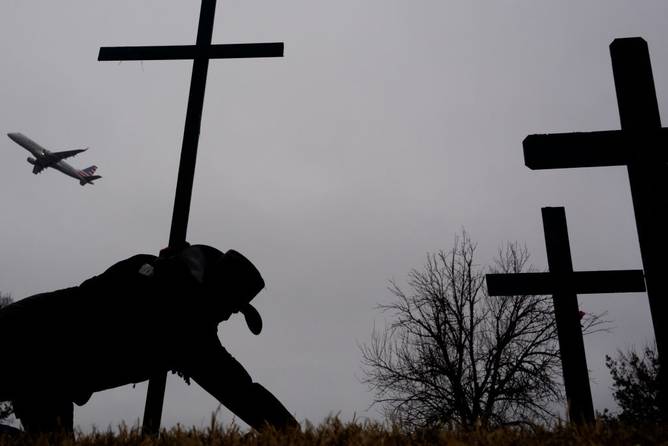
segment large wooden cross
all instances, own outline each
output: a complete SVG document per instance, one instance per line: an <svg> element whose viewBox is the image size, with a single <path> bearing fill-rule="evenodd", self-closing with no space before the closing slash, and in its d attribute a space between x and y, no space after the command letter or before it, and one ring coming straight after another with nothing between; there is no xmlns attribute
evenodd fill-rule
<svg viewBox="0 0 668 446"><path fill-rule="evenodd" d="M196 41L196 45L175 46L101 47L99 53L98 60L103 61L193 59L193 66L175 197L169 240L169 248L177 249L185 245L200 129L209 59L265 57L283 57L284 46L282 42L246 44L211 44L216 4L216 0L202 0ZM159 431L167 375L163 373L150 379L144 415L143 428L145 433L154 434Z"/></svg>
<svg viewBox="0 0 668 446"><path fill-rule="evenodd" d="M621 270L574 272L572 264L565 212L563 207L544 207L542 213L549 272L544 273L492 274L486 276L489 296L539 295L552 294L553 300L558 340L570 420L578 424L594 422L594 412L577 299L577 294L594 293L641 292L645 290L642 270Z"/></svg>
<svg viewBox="0 0 668 446"><path fill-rule="evenodd" d="M611 58L621 125L621 130L613 131L543 135L530 135L523 141L525 164L532 169L545 169L604 166L627 166L646 285L661 370L659 378L659 402L664 413L668 414L668 350L668 325L665 319L668 314L668 281L664 278L668 268L668 161L668 129L661 127L659 112L647 43L641 38L615 39L610 46Z"/></svg>

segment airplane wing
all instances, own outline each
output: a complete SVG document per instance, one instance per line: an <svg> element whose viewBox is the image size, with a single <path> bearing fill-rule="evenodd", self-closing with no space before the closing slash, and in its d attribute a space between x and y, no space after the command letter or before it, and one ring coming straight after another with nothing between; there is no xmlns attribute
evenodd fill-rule
<svg viewBox="0 0 668 446"><path fill-rule="evenodd" d="M87 149L81 149L66 151L52 152L48 154L49 161L54 163L76 155L87 150Z"/></svg>

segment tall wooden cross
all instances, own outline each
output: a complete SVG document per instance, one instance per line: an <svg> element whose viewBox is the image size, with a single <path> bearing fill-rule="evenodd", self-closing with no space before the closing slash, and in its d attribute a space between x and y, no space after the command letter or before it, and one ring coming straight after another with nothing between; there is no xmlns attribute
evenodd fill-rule
<svg viewBox="0 0 668 446"><path fill-rule="evenodd" d="M528 136L523 143L525 163L530 169L545 169L623 165L627 167L650 308L660 364L659 401L664 414L668 414L668 325L665 319L668 314L668 281L664 278L668 267L668 196L666 192L668 184L668 129L661 127L659 112L647 43L641 38L615 39L610 46L611 58L621 124L621 130L613 131Z"/></svg>
<svg viewBox="0 0 668 446"><path fill-rule="evenodd" d="M175 197L169 241L169 247L177 249L185 245L195 167L209 59L265 57L283 57L284 46L282 42L246 44L211 44L216 4L216 0L202 0L196 44L184 46L101 47L99 52L98 61L144 60L160 60L193 59L193 66ZM152 378L149 383L144 416L143 427L144 433L153 434L159 432L166 380L166 373Z"/></svg>
<svg viewBox="0 0 668 446"><path fill-rule="evenodd" d="M488 274L486 278L489 296L534 295L553 294L554 308L558 340L570 420L578 424L594 422L594 414L577 299L577 294L594 293L641 292L645 290L642 270L621 270L574 272L571 258L565 212L563 207L544 207L542 213L549 272L545 273Z"/></svg>

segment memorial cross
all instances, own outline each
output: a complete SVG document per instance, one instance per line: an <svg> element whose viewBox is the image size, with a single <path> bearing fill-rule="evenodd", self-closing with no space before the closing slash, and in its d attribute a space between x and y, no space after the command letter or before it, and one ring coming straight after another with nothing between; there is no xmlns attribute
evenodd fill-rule
<svg viewBox="0 0 668 446"><path fill-rule="evenodd" d="M282 42L243 44L211 44L216 4L216 0L202 0L196 41L196 45L173 46L102 47L99 52L98 61L160 60L193 59L193 65L176 189L169 240L169 248L177 249L185 245L200 129L209 59L232 58L283 57L284 46ZM163 373L150 379L145 408L143 427L144 433L155 434L159 431L167 375Z"/></svg>
<svg viewBox="0 0 668 446"><path fill-rule="evenodd" d="M623 270L574 272L572 264L565 212L563 207L544 207L542 213L549 272L544 273L492 274L486 276L489 296L541 295L552 294L557 333L570 421L580 424L594 422L594 414L577 299L577 294L593 293L640 292L645 290L642 270Z"/></svg>
<svg viewBox="0 0 668 446"><path fill-rule="evenodd" d="M625 165L627 168L649 303L661 370L668 371L668 325L664 320L668 312L668 283L665 279L665 274L668 269L668 200L667 188L668 170L668 129L661 127L659 112L647 43L641 38L615 39L610 46L611 58L621 125L621 130L600 132L540 135L530 135L523 141L525 164L532 169L545 169ZM659 375L659 403L664 414L668 413L668 373L664 372Z"/></svg>

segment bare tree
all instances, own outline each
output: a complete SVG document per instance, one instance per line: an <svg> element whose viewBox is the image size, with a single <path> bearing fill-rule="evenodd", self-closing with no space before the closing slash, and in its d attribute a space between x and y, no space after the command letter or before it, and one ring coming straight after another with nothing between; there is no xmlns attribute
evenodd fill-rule
<svg viewBox="0 0 668 446"><path fill-rule="evenodd" d="M389 290L396 299L393 303L380 305L380 309L391 315L392 322L380 332L374 328L370 344L361 345L365 376L364 381L375 394L374 404L380 405L389 419L409 428L448 426L470 427L479 424L487 426L536 423L549 421L555 416L556 402L563 401L560 358L551 296L527 296L489 297L484 286L484 271L473 261L476 247L464 230L455 240L452 250L428 255L424 269L410 271L408 282L410 293L404 291L392 280ZM491 272L512 273L531 271L528 250L515 243L500 249ZM583 327L586 332L596 331L602 322L599 315L583 319Z"/></svg>

